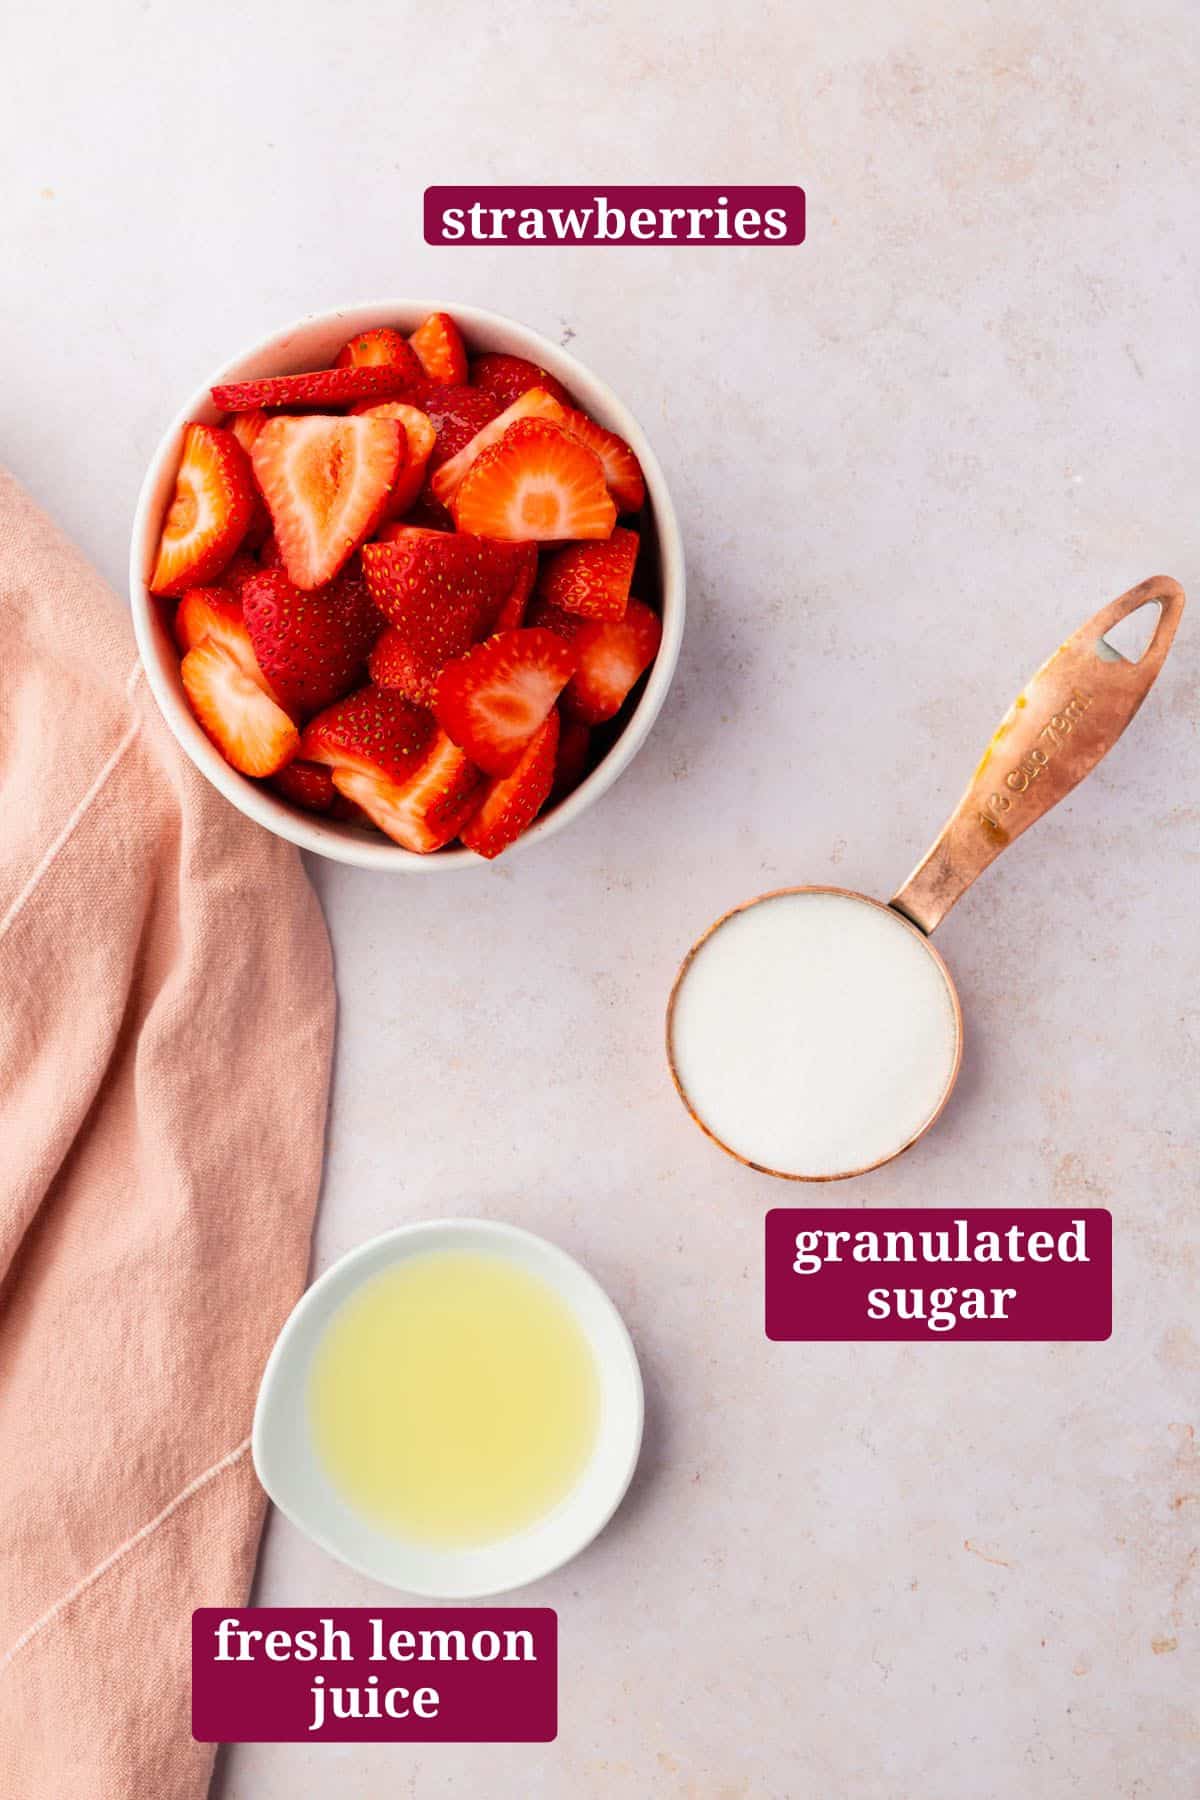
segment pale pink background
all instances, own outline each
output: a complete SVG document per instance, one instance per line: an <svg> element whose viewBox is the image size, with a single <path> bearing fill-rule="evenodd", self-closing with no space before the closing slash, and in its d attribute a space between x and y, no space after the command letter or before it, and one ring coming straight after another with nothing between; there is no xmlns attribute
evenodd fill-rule
<svg viewBox="0 0 1200 1800"><path fill-rule="evenodd" d="M644 1467L617 1523L577 1564L519 1597L561 1609L563 1730L552 1747L429 1749L247 1748L226 1758L223 1799L486 1800L1151 1800L1200 1788L1196 1710L1200 1538L1195 1165L1198 614L1130 735L1077 796L994 868L938 935L961 988L969 1040L961 1085L938 1131L902 1163L844 1190L847 1204L1102 1203L1116 1217L1115 1336L1107 1346L771 1346L761 1334L760 1217L781 1189L726 1162L685 1122L662 1068L660 1016L677 956L715 913L762 886L803 878L890 892L932 837L1012 693L1060 638L1101 602L1160 567L1200 593L1195 365L1196 18L1184 0L812 5L615 7L370 4L251 9L220 0L185 15L116 0L70 21L27 10L4 26L13 87L3 115L5 263L0 431L13 468L115 581L142 467L179 395L232 349L300 311L389 290L462 294L570 342L638 411L672 479L689 550L692 617L676 691L634 770L570 833L523 859L449 884L318 871L337 955L342 1025L318 1266L382 1226L427 1212L480 1211L541 1229L587 1261L624 1309L643 1356L651 1407ZM594 179L800 181L809 189L809 242L795 250L429 250L419 240L425 181ZM261 1569L265 1601L367 1605L388 1599L276 1524Z"/></svg>

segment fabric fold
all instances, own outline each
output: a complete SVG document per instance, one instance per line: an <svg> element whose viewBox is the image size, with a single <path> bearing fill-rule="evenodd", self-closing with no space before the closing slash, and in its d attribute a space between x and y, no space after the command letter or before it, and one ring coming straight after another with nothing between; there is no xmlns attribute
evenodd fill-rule
<svg viewBox="0 0 1200 1800"><path fill-rule="evenodd" d="M319 908L294 850L253 825L207 784L174 743L140 674L125 609L9 478L0 474L0 1794L38 1800L85 1792L90 1800L194 1800L206 1791L213 1751L190 1740L189 1629L194 1606L245 1602L264 1506L246 1444L259 1377L273 1338L304 1283L321 1168L334 1007L329 948Z"/></svg>

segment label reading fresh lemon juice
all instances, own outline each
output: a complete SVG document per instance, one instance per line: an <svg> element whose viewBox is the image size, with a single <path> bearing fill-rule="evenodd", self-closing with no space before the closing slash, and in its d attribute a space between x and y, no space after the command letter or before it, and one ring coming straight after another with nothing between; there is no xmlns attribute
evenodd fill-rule
<svg viewBox="0 0 1200 1800"><path fill-rule="evenodd" d="M308 1394L316 1450L336 1491L374 1525L408 1539L447 1548L491 1542L529 1526L563 1499L582 1471L595 1441L600 1385L590 1346L567 1306L547 1284L508 1258L481 1252L447 1251L410 1256L365 1282L333 1316L314 1354Z"/></svg>

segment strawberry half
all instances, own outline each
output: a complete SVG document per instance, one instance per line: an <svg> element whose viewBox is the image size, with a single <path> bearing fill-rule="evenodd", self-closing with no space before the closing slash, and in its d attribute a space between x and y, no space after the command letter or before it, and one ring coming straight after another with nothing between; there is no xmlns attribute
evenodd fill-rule
<svg viewBox="0 0 1200 1800"><path fill-rule="evenodd" d="M403 402L391 401L367 406L360 405L350 409L353 414L394 419L401 427L406 438L406 458L398 474L386 506L386 517L401 518L419 497L425 482L426 471L437 442L436 432L430 417L418 408Z"/></svg>
<svg viewBox="0 0 1200 1800"><path fill-rule="evenodd" d="M490 784L479 807L461 831L462 842L468 848L489 860L497 856L527 829L548 798L554 779L560 727L558 713L552 710L522 755L511 774Z"/></svg>
<svg viewBox="0 0 1200 1800"><path fill-rule="evenodd" d="M557 698L579 662L574 648L548 629L521 629L498 633L443 669L437 681L434 710L439 724L472 761L491 775L510 775L555 704Z"/></svg>
<svg viewBox="0 0 1200 1800"><path fill-rule="evenodd" d="M173 627L175 640L183 656L206 640L217 644L229 654L246 675L269 692L269 686L258 662L246 624L240 598L223 585L188 589L177 606Z"/></svg>
<svg viewBox="0 0 1200 1800"><path fill-rule="evenodd" d="M550 555L542 566L538 581L538 594L560 608L584 617L615 621L625 614L640 542L636 532L618 527L606 541L572 544Z"/></svg>
<svg viewBox="0 0 1200 1800"><path fill-rule="evenodd" d="M376 364L306 372L292 375L260 378L214 386L211 391L214 404L222 411L237 413L261 408L309 406L332 407L370 397L377 399L401 397L412 390L414 384L404 365Z"/></svg>
<svg viewBox="0 0 1200 1800"><path fill-rule="evenodd" d="M544 368L524 358L501 353L486 353L472 359L470 366L470 380L476 388L491 395L501 407L507 407L529 389L538 388L549 394L565 407L570 405L570 396L564 386Z"/></svg>
<svg viewBox="0 0 1200 1800"><path fill-rule="evenodd" d="M364 545L363 564L374 604L390 623L370 657L370 676L382 686L396 688L420 703L431 704L437 676L443 666L510 618L519 622L537 563L532 547L503 544L464 534L451 535L402 527L388 541Z"/></svg>
<svg viewBox="0 0 1200 1800"><path fill-rule="evenodd" d="M438 732L427 755L401 783L355 769L335 768L332 779L339 793L360 807L383 832L405 848L420 854L432 853L457 836L478 805L485 777L443 732Z"/></svg>
<svg viewBox="0 0 1200 1800"><path fill-rule="evenodd" d="M296 718L308 717L347 693L362 678L367 655L382 627L361 572L356 566L343 570L331 583L313 590L298 589L280 569L262 571L243 585L241 599L245 622L259 664L280 704Z"/></svg>
<svg viewBox="0 0 1200 1800"><path fill-rule="evenodd" d="M560 427L542 420L525 419L510 427L503 438L474 462L453 499L453 509L458 529L505 540L548 541L609 538L617 517L597 457Z"/></svg>
<svg viewBox="0 0 1200 1800"><path fill-rule="evenodd" d="M446 385L465 384L468 372L466 349L457 325L448 314L440 312L429 316L410 337L409 342L429 381Z"/></svg>
<svg viewBox="0 0 1200 1800"><path fill-rule="evenodd" d="M569 409L563 426L598 456L604 471L606 483L620 512L629 513L639 511L645 502L645 480L639 461L630 446L618 435L597 424L578 409Z"/></svg>
<svg viewBox="0 0 1200 1800"><path fill-rule="evenodd" d="M468 471L483 452L501 441L511 427L522 420L543 419L555 423L563 422L567 412L554 398L540 389L531 389L481 427L470 440L434 472L430 485L435 498L445 504L449 504Z"/></svg>
<svg viewBox="0 0 1200 1800"><path fill-rule="evenodd" d="M551 796L552 801L556 802L564 798L580 784L586 772L591 750L591 730L579 721L563 718L560 725Z"/></svg>
<svg viewBox="0 0 1200 1800"><path fill-rule="evenodd" d="M431 460L431 468L436 471L473 440L476 435L501 412L500 405L491 395L469 386L430 387L422 399L436 432L436 444Z"/></svg>
<svg viewBox="0 0 1200 1800"><path fill-rule="evenodd" d="M299 735L292 720L220 644L208 637L183 657L180 674L192 712L230 765L247 776L262 777L273 774L291 760L299 746Z"/></svg>
<svg viewBox="0 0 1200 1800"><path fill-rule="evenodd" d="M652 664L661 643L662 629L660 617L637 598L630 598L624 617L616 621L575 621L576 628L571 630L570 642L578 657L578 667L563 696L564 716L595 726L615 716L641 675Z"/></svg>
<svg viewBox="0 0 1200 1800"><path fill-rule="evenodd" d="M268 507L287 576L299 587L312 590L330 580L381 518L406 456L406 434L395 419L366 415L346 417L313 415L273 418L258 437L253 450L253 470ZM348 374L373 372L350 370Z"/></svg>
<svg viewBox="0 0 1200 1800"><path fill-rule="evenodd" d="M270 778L270 785L284 797L307 811L323 814L333 811L337 797L330 767L298 759L289 763Z"/></svg>
<svg viewBox="0 0 1200 1800"><path fill-rule="evenodd" d="M300 753L307 760L329 765L336 770L357 770L401 783L426 756L436 731L433 718L398 695L369 684L330 706L308 723L301 738Z"/></svg>
<svg viewBox="0 0 1200 1800"><path fill-rule="evenodd" d="M256 494L248 456L229 430L192 423L186 427L173 496L165 518L149 587L158 595L180 595L189 587L207 584L225 568L244 537L253 517Z"/></svg>
<svg viewBox="0 0 1200 1800"><path fill-rule="evenodd" d="M366 367L387 367L404 377L408 391L415 392L423 381L424 371L415 353L400 332L390 327L380 327L358 334L343 347L335 360L335 368Z"/></svg>

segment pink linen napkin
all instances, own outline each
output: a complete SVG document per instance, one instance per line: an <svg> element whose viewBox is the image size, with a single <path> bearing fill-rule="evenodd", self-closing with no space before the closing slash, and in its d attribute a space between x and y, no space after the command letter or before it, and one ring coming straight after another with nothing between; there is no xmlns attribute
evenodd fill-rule
<svg viewBox="0 0 1200 1800"><path fill-rule="evenodd" d="M125 610L8 477L0 473L0 1795L10 1800L196 1800L207 1788L213 1751L190 1740L189 1629L195 1605L245 1603L264 1505L247 1450L257 1382L273 1337L303 1285L321 1166L334 999L325 927L295 851L244 819L192 768L166 730L139 670Z"/></svg>

